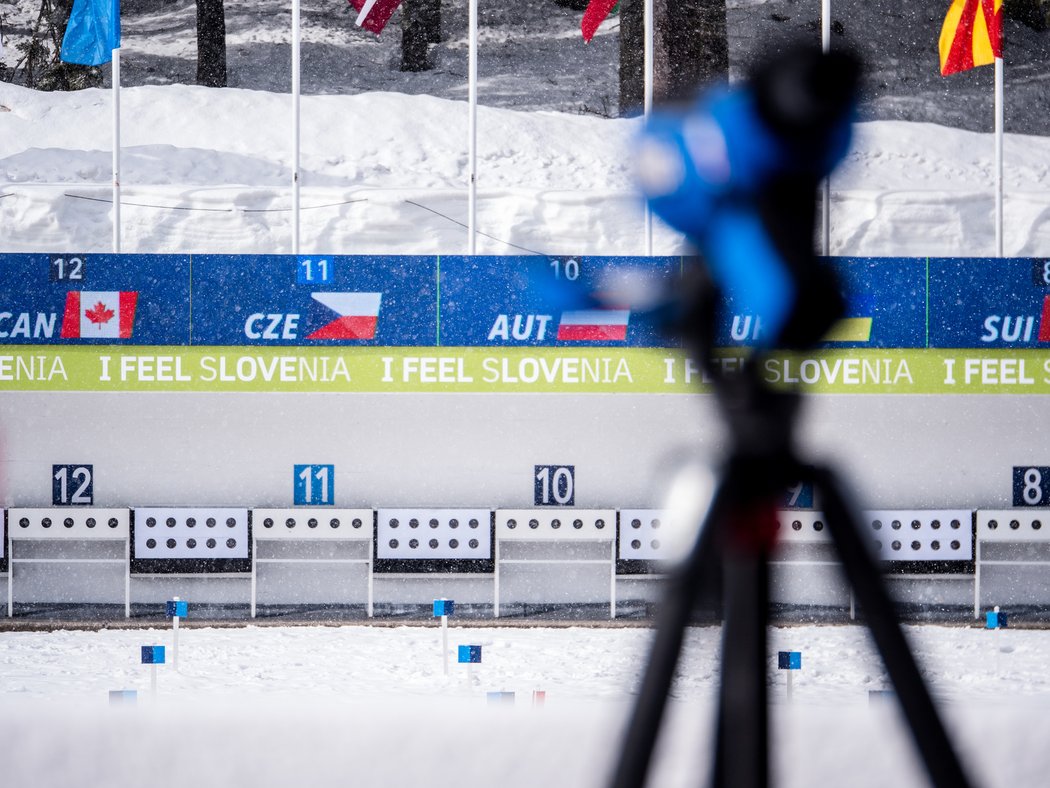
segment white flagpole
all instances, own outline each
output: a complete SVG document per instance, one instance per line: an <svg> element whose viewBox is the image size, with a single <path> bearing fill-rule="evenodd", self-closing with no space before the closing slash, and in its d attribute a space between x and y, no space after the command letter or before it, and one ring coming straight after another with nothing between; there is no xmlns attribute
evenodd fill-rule
<svg viewBox="0 0 1050 788"><path fill-rule="evenodd" d="M113 252L117 254L121 253L120 176L120 49L115 47L112 51L112 102L113 124L112 162L113 242Z"/></svg>
<svg viewBox="0 0 1050 788"><path fill-rule="evenodd" d="M477 112L477 42L478 11L477 0L469 0L468 9L468 113L468 254L472 255L476 254L476 196L477 162L476 144L477 138L476 120Z"/></svg>
<svg viewBox="0 0 1050 788"><path fill-rule="evenodd" d="M995 208L995 231L996 257L1002 257L1004 253L1003 224L1003 206L1004 190L1003 179L1004 85L1003 58L995 58Z"/></svg>
<svg viewBox="0 0 1050 788"><path fill-rule="evenodd" d="M293 117L292 144L292 253L298 255L300 251L300 62L300 0L292 0L292 113Z"/></svg>
<svg viewBox="0 0 1050 788"><path fill-rule="evenodd" d="M830 174L822 183L822 253L825 257L830 255ZM826 54L830 52L831 34L831 0L822 0L821 15L822 51Z"/></svg>
<svg viewBox="0 0 1050 788"><path fill-rule="evenodd" d="M653 0L645 0L643 13L644 37L644 103L643 110L646 122L651 115L653 100L654 54L654 5ZM653 255L653 234L651 205L646 200L644 216L645 253L648 257Z"/></svg>

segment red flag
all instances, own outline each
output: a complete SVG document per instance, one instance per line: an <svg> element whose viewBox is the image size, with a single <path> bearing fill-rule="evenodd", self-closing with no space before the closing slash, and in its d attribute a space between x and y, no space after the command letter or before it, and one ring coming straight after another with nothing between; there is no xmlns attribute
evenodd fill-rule
<svg viewBox="0 0 1050 788"><path fill-rule="evenodd" d="M993 63L996 58L1002 58L1002 0L953 0L943 24L939 44L941 74L945 76L979 66Z"/></svg>
<svg viewBox="0 0 1050 788"><path fill-rule="evenodd" d="M359 13L356 21L356 25L376 34L380 34L399 5L402 0L348 0Z"/></svg>
<svg viewBox="0 0 1050 788"><path fill-rule="evenodd" d="M619 0L590 0L582 18L581 27L583 37L586 42L590 41L600 25L609 15L615 6L618 4Z"/></svg>

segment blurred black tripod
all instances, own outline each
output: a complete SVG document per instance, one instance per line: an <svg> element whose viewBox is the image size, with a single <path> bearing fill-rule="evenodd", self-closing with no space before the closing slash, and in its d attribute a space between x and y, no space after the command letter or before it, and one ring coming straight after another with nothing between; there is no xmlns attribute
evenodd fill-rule
<svg viewBox="0 0 1050 788"><path fill-rule="evenodd" d="M702 255L683 271L697 276L676 282L665 312L664 326L680 338L710 379L730 436L730 453L697 540L687 558L671 571L657 616L655 640L612 785L616 788L641 788L644 783L687 626L694 608L722 591L724 620L713 776L715 788L766 788L769 778L766 660L770 555L776 539L776 508L788 486L809 482L822 503L827 529L900 701L913 737L935 788L966 788L969 784L901 631L875 559L858 530L858 522L833 472L802 463L793 448L800 394L766 385L761 372L765 353L773 349L802 350L814 349L845 311L845 300L834 270L813 252L817 185L846 156L861 72L860 62L846 52L823 53L806 44L775 51L737 89L711 91L686 113L652 114L639 144L639 182L655 214L691 239ZM732 300L738 310L762 316L765 334L740 372L724 375L715 355L717 318Z"/></svg>
<svg viewBox="0 0 1050 788"><path fill-rule="evenodd" d="M858 529L858 522L833 472L801 463L793 448L793 434L800 398L794 391L773 391L760 380L757 362L748 363L737 376L721 376L705 354L705 365L713 379L718 404L726 419L733 446L698 537L688 557L671 571L657 616L655 639L612 784L616 788L641 788L644 784L686 628L695 607L716 595L721 580L724 617L713 780L715 788L765 788L769 782L767 683L768 560L776 538L776 508L789 484L809 481L822 504L827 528L891 680L931 782L936 788L966 788L969 784L900 627L875 560Z"/></svg>

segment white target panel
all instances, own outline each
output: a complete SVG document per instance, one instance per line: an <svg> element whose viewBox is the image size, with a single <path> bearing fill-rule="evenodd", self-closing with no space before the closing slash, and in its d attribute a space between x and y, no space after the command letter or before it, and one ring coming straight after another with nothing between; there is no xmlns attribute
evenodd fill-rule
<svg viewBox="0 0 1050 788"><path fill-rule="evenodd" d="M618 514L617 557L616 574L627 575L650 574L665 571L668 563L673 559L680 557L682 547L669 533L670 512L663 509L621 509Z"/></svg>
<svg viewBox="0 0 1050 788"><path fill-rule="evenodd" d="M810 510L782 510L777 512L777 539L784 542L795 543L829 542L830 537L825 516L822 512Z"/></svg>
<svg viewBox="0 0 1050 788"><path fill-rule="evenodd" d="M1020 509L1010 509L1008 510L979 510L976 514L976 534L979 542L1050 542L1050 510Z"/></svg>
<svg viewBox="0 0 1050 788"><path fill-rule="evenodd" d="M378 509L376 517L375 571L380 572L475 572L490 573L494 570L493 555L493 512L489 509L448 509L413 508L409 509Z"/></svg>
<svg viewBox="0 0 1050 788"><path fill-rule="evenodd" d="M13 508L8 511L9 532L12 539L59 539L82 540L107 539L111 540L128 539L130 514L128 509L55 507L57 508Z"/></svg>
<svg viewBox="0 0 1050 788"><path fill-rule="evenodd" d="M973 512L966 510L879 510L864 512L862 525L874 543L877 555L883 561L908 563L913 565L944 562L972 564L974 559ZM930 571L919 567L915 565L916 571Z"/></svg>
<svg viewBox="0 0 1050 788"><path fill-rule="evenodd" d="M569 509L516 509L512 510L497 510L495 514L497 541L612 541L615 537L615 510Z"/></svg>
<svg viewBox="0 0 1050 788"><path fill-rule="evenodd" d="M375 512L371 509L293 508L270 509L266 508L252 510L252 527L255 540L285 539L290 540L336 540L340 541L359 540L373 541Z"/></svg>
<svg viewBox="0 0 1050 788"><path fill-rule="evenodd" d="M131 555L131 572L142 574L182 574L251 572L251 531L249 510L242 508L209 507L203 508L144 507L133 509Z"/></svg>

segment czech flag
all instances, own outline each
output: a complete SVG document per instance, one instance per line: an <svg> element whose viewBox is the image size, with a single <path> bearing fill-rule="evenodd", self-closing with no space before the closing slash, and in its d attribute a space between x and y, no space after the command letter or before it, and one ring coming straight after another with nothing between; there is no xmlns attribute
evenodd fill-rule
<svg viewBox="0 0 1050 788"><path fill-rule="evenodd" d="M60 50L60 59L64 62L92 66L96 66L112 61L112 50L121 47L119 0L74 0L70 16Z"/></svg>
<svg viewBox="0 0 1050 788"><path fill-rule="evenodd" d="M355 24L377 35L380 34L399 5L402 0L349 0L355 9L359 11Z"/></svg>
<svg viewBox="0 0 1050 788"><path fill-rule="evenodd" d="M314 300L328 311L336 313L337 317L326 322L307 336L307 340L334 340L347 339L370 340L375 338L382 293L336 292L312 293Z"/></svg>
<svg viewBox="0 0 1050 788"><path fill-rule="evenodd" d="M1002 0L953 0L943 24L939 44L941 75L945 76L983 65L992 64L996 58L1002 58Z"/></svg>
<svg viewBox="0 0 1050 788"><path fill-rule="evenodd" d="M557 341L626 341L630 310L597 309L593 310L568 311L562 313L557 334Z"/></svg>
<svg viewBox="0 0 1050 788"><path fill-rule="evenodd" d="M132 335L138 293L123 291L72 291L67 294L60 337L67 338L96 339L100 338L115 339L129 339Z"/></svg>

